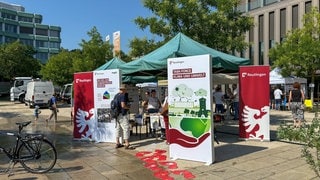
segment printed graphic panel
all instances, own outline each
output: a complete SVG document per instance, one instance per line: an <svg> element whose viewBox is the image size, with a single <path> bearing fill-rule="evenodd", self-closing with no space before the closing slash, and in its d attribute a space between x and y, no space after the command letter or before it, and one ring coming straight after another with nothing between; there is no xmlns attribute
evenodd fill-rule
<svg viewBox="0 0 320 180"><path fill-rule="evenodd" d="M213 137L212 104L212 95L211 78L211 59L210 55L202 55L200 56L194 56L178 58L172 58L168 59L168 88L169 110L169 119L170 127L169 131L170 135L170 157L205 162L210 165L214 160Z"/></svg>
<svg viewBox="0 0 320 180"><path fill-rule="evenodd" d="M270 66L241 66L239 70L239 88L240 96L239 102L240 104L239 129L240 138L249 139L263 140L270 141L270 128L269 123L270 123L269 92L269 76Z"/></svg>

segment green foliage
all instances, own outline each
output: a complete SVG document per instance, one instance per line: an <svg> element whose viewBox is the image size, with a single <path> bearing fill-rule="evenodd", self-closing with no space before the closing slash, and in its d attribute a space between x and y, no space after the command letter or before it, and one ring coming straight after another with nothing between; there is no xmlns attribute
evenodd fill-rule
<svg viewBox="0 0 320 180"><path fill-rule="evenodd" d="M197 41L210 47L224 52L231 53L236 51L241 52L249 46L244 40L246 32L254 26L252 18L244 15L240 12L236 11L235 8L238 4L240 0L191 0L187 1L183 0L173 0L169 1L165 0L143 0L144 7L148 8L155 15L151 17L136 17L135 22L142 31L148 28L152 34L158 35L166 41L171 38L179 32L181 32ZM132 53L137 57L143 55L143 54ZM131 45L132 50L133 52L135 47ZM145 52L146 54L149 50L148 48ZM152 41L148 43L153 43Z"/></svg>
<svg viewBox="0 0 320 180"><path fill-rule="evenodd" d="M314 83L314 79L316 71L320 68L320 50L319 52L320 44L320 15L317 9L313 8L311 12L304 15L303 19L304 25L301 29L296 29L287 33L286 40L281 43L270 49L269 56L272 59L274 59L274 67L280 67L282 71L281 70L281 74L285 76L294 75L301 77L311 77L311 82Z"/></svg>
<svg viewBox="0 0 320 180"><path fill-rule="evenodd" d="M39 71L41 67L41 62L36 59L32 57L35 53L34 49L32 47L24 45L16 41L16 42L5 44L1 44L0 47L0 77L2 77L6 79L12 79L13 77L22 76L28 76L39 77L38 71Z"/></svg>
<svg viewBox="0 0 320 180"><path fill-rule="evenodd" d="M317 117L315 117L310 125L305 125L307 126L297 129L293 129L292 127L288 126L281 126L279 127L277 135L279 139L289 140L290 141L299 142L303 143L302 153L302 157L304 157L305 158L307 163L309 164L316 174L320 177L320 155L319 157L320 149L320 119Z"/></svg>
<svg viewBox="0 0 320 180"><path fill-rule="evenodd" d="M69 52L65 50L63 50L63 51L56 55L51 57L50 59L45 66L41 69L41 73L44 79L50 80L54 82L54 84L61 86L67 83L69 83L73 81L73 65L72 67L73 62L73 58L76 57L76 52Z"/></svg>

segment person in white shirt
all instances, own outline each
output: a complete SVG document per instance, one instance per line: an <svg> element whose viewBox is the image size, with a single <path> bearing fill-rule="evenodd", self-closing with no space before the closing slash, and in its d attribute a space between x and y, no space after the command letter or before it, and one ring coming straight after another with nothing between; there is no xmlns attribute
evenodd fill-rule
<svg viewBox="0 0 320 180"><path fill-rule="evenodd" d="M274 109L279 110L280 110L280 106L282 101L282 97L281 97L283 94L281 90L280 90L278 86L277 89L274 90L274 95L276 108Z"/></svg>
<svg viewBox="0 0 320 180"><path fill-rule="evenodd" d="M215 93L214 91L213 95L215 102L215 112L218 113L224 113L224 93L222 91L221 86L218 85L215 89Z"/></svg>

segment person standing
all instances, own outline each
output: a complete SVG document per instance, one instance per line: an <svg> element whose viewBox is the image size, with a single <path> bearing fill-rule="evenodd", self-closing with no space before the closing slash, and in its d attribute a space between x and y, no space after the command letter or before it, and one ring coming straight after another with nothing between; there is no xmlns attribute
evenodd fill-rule
<svg viewBox="0 0 320 180"><path fill-rule="evenodd" d="M213 95L215 102L215 112L218 113L224 113L224 93L222 91L221 86L218 85L215 89L215 93L214 91Z"/></svg>
<svg viewBox="0 0 320 180"><path fill-rule="evenodd" d="M275 89L273 85L270 89L270 109L275 109L275 104L274 91Z"/></svg>
<svg viewBox="0 0 320 180"><path fill-rule="evenodd" d="M168 92L166 91L168 91L166 88L165 93L165 98L162 104L161 109L160 115L164 116L163 117L164 123L165 128L161 128L161 136L160 138L164 140L167 140L167 144L171 143L170 142L169 131L169 127L168 110Z"/></svg>
<svg viewBox="0 0 320 180"><path fill-rule="evenodd" d="M151 90L151 93L147 100L145 101L144 106L148 107L147 108L147 112L150 116L150 114L159 113L159 110L161 106L161 102L160 101L156 95L156 90L152 89L154 90ZM151 122L152 124L151 119L147 120L150 122L149 125L150 125L149 129L150 131L148 132L151 132L151 136L154 137L156 136L156 129L153 129L151 124Z"/></svg>
<svg viewBox="0 0 320 180"><path fill-rule="evenodd" d="M280 108L282 101L282 96L283 94L279 87L277 87L274 91L274 96L276 108L274 109L279 110L280 110Z"/></svg>
<svg viewBox="0 0 320 180"><path fill-rule="evenodd" d="M233 121L234 120L238 120L239 118L239 90L237 84L233 84L232 86L233 92L232 97L233 101L234 115Z"/></svg>
<svg viewBox="0 0 320 180"><path fill-rule="evenodd" d="M57 112L59 112L58 108L57 107L57 101L56 97L57 95L55 92L51 98L50 97L49 104L49 109L51 110L51 114L50 115L46 120L46 122L50 121L52 118L53 116L55 120L56 123L57 121Z"/></svg>
<svg viewBox="0 0 320 180"><path fill-rule="evenodd" d="M294 127L301 127L302 120L304 119L304 109L303 104L305 97L303 91L300 89L301 87L300 83L296 82L293 85L293 89L290 91L289 96L288 103L289 107L291 110L293 118L294 123Z"/></svg>
<svg viewBox="0 0 320 180"><path fill-rule="evenodd" d="M120 113L117 118L116 123L116 148L125 147L125 149L131 150L135 149L134 147L130 145L129 141L130 135L130 129L129 116L128 112L130 108L128 105L128 98L126 98L126 87L125 85L121 85L119 91L119 95L117 100L120 102L120 109L121 109ZM123 146L120 142L120 137L123 136L123 139L125 144Z"/></svg>
<svg viewBox="0 0 320 180"><path fill-rule="evenodd" d="M37 105L36 104L34 111L35 121L37 121L39 117L39 115L41 112L40 107Z"/></svg>

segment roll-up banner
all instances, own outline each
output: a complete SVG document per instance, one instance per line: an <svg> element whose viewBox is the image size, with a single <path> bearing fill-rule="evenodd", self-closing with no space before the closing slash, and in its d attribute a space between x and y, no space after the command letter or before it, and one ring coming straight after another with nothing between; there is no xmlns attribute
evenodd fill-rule
<svg viewBox="0 0 320 180"><path fill-rule="evenodd" d="M201 55L199 56L193 56L177 58L170 58L167 60L168 76L169 124L169 134L170 138L169 153L171 158L176 159L178 158L203 162L210 164L214 162L214 153L213 142L214 136L213 132L212 107L212 93L211 76L212 72L211 67L211 55Z"/></svg>
<svg viewBox="0 0 320 180"><path fill-rule="evenodd" d="M74 139L85 139L92 140L98 142L115 142L115 119L110 118L110 105L111 101L115 95L119 92L119 88L121 83L121 75L119 69L112 69L110 70L76 73L74 75Z"/></svg>
<svg viewBox="0 0 320 180"><path fill-rule="evenodd" d="M240 139L266 141L270 141L270 119L269 96L269 76L270 66L239 66L239 104L240 102L239 111L239 131Z"/></svg>

